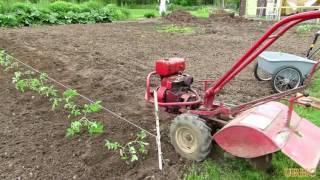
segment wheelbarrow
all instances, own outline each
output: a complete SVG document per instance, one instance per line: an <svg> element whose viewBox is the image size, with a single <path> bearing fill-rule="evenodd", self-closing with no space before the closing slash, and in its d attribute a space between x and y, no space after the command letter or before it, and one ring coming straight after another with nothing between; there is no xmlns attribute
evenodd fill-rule
<svg viewBox="0 0 320 180"><path fill-rule="evenodd" d="M262 81L271 81L274 91L278 93L283 92L290 89L294 89L302 85L304 81L308 76L312 68L317 62L313 59L320 49L320 47L314 50L313 49L317 41L319 34L320 36L320 30L315 34L314 39L307 52L306 57L302 57L292 54L281 52L263 51L257 58L257 62L254 68L254 75L257 80Z"/></svg>
<svg viewBox="0 0 320 180"><path fill-rule="evenodd" d="M309 73L303 71L304 75L308 74L302 86L245 103L237 105L228 104L223 101L216 101L215 97L223 88L230 81L251 63L264 51L289 29L299 23L308 20L320 18L320 11L309 11L289 16L281 20L269 28L264 35L255 42L247 51L244 55L239 58L225 74L216 80L207 80L195 81L203 83L204 94L199 95L197 91L192 88L193 80L192 76L184 73L186 66L186 61L182 58L178 58L160 59L156 61L154 70L147 75L146 84L145 98L147 102L154 103L156 97L159 106L167 112L177 115L171 123L169 135L173 146L178 154L185 158L196 161L203 161L212 150L212 142L214 142L227 152L237 157L252 159L267 156L277 151L281 151L306 170L312 173L316 171L320 157L320 128L310 122L306 119L299 117L293 110L293 105L306 94L296 97L295 94L304 90L310 82L311 78L317 69L319 62L315 63ZM290 96L289 100L289 107L277 101L277 100Z"/></svg>

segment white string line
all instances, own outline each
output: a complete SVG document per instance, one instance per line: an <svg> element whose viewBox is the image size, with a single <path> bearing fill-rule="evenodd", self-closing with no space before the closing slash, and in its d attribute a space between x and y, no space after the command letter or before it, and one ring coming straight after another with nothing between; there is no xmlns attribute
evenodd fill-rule
<svg viewBox="0 0 320 180"><path fill-rule="evenodd" d="M103 106L102 107L103 109L116 117L123 120L139 129L144 131L150 135L156 138L156 135L155 135L147 130L132 122L123 117L112 111ZM9 56L16 61L30 69L39 74L41 74L42 73L38 70L27 64L12 56L4 52L3 54L7 54L5 55ZM67 86L56 80L48 76L47 77L48 79L57 84L65 88L66 89L73 89L68 86ZM96 102L87 97L79 93L78 94L79 96L88 101L92 103Z"/></svg>

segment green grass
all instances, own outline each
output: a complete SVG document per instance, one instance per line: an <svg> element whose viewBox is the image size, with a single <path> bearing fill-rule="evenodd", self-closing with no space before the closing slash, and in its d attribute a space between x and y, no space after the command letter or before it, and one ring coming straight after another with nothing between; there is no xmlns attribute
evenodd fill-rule
<svg viewBox="0 0 320 180"><path fill-rule="evenodd" d="M194 16L198 17L199 18L208 18L211 11L211 8L207 7L208 6L204 6L202 7L197 8L199 9L194 10L190 10L187 12L189 12Z"/></svg>
<svg viewBox="0 0 320 180"><path fill-rule="evenodd" d="M251 168L250 164L246 161L242 159L238 158L230 157L225 157L222 159L208 159L202 163L198 164L193 164L188 170L184 177L185 180L216 180L222 179L229 180L246 179L251 180L255 179L258 180L263 179L267 179L267 175L265 173L257 171ZM214 152L218 154L223 157L223 150L215 146Z"/></svg>
<svg viewBox="0 0 320 180"><path fill-rule="evenodd" d="M296 27L295 30L299 35L302 35L312 31L315 30L319 29L319 25L317 24L309 24L303 23L305 24L302 24Z"/></svg>
<svg viewBox="0 0 320 180"><path fill-rule="evenodd" d="M159 12L155 9L134 9L128 8L130 9L127 9L129 13L130 14L128 19L131 20L137 20L142 18L146 18L143 16L147 13L154 13L157 18L159 16Z"/></svg>
<svg viewBox="0 0 320 180"><path fill-rule="evenodd" d="M142 6L135 5L137 6L126 7L126 8L130 13L129 20L137 20L143 18L145 14L150 12L154 13L158 18L160 16L156 5ZM208 6L199 6L185 7L181 7L179 6L180 9L183 9L187 11L193 15L199 18L208 18L211 11L212 7ZM173 10L168 10L167 13L169 13Z"/></svg>
<svg viewBox="0 0 320 180"><path fill-rule="evenodd" d="M196 163L187 169L183 179L192 180L198 180L221 179L231 180L236 179L254 180L267 179L276 179L274 180L283 179L297 179L297 177L285 177L285 171L289 168L301 168L297 164L282 153L278 152L273 154L272 161L272 171L268 173L253 169L248 162L242 159L238 158L223 158L216 160L210 158L202 163ZM313 108L308 108L301 106L296 105L295 110L300 116L305 118L309 120L316 125L320 127L320 110ZM310 94L315 97L320 98L320 72L317 72L314 77L312 84L308 90ZM298 178L299 180L316 179L320 179L320 169L318 169L314 177L307 176ZM223 153L216 146L214 152L218 154L217 156L223 157Z"/></svg>

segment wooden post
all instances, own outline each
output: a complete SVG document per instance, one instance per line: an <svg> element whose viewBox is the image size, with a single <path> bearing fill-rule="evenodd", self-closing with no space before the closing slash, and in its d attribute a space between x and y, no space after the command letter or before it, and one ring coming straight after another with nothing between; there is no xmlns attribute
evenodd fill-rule
<svg viewBox="0 0 320 180"><path fill-rule="evenodd" d="M278 21L282 20L281 19L282 3L282 0L279 0L279 4L278 17Z"/></svg>
<svg viewBox="0 0 320 180"><path fill-rule="evenodd" d="M154 110L156 121L156 127L157 135L156 140L158 151L158 157L159 165L159 169L162 170L162 157L161 144L160 137L161 139L160 130L159 119L158 110L159 112L158 107L158 100L157 93L154 89L153 94L154 92Z"/></svg>

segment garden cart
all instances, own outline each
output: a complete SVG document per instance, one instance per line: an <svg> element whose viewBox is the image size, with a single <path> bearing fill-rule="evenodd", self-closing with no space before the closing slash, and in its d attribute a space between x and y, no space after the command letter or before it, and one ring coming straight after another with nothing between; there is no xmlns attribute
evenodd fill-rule
<svg viewBox="0 0 320 180"><path fill-rule="evenodd" d="M320 128L314 125L307 120L298 116L293 110L293 104L300 98L304 96L292 96L289 100L289 107L283 104L275 101L304 90L311 79L318 66L318 61L314 64L305 82L302 86L269 96L235 106L227 104L221 101L216 101L215 97L223 87L246 67L256 59L260 54L289 29L299 23L311 19L320 18L320 11L309 11L289 16L276 23L269 29L265 33L244 55L240 57L224 75L215 81L209 80L203 80L205 93L201 96L191 87L193 80L193 76L183 73L186 67L185 59L179 58L161 59L156 61L155 70L147 75L145 99L150 103L154 103L153 95L153 90L156 90L156 94L159 106L163 107L167 112L177 114L176 118L172 121L170 129L170 135L171 141L175 149L181 156L191 160L200 161L204 160L211 150L212 139L223 149L227 152L235 156L245 158L255 158L262 157L275 152L281 151L305 169L312 173L316 170L320 157ZM207 86L213 81L212 87Z"/></svg>
<svg viewBox="0 0 320 180"><path fill-rule="evenodd" d="M319 51L320 47L313 49L317 41L319 34L320 36L320 30L315 35L313 41L308 50L305 58L292 54L285 53L281 52L277 52L265 51L260 54L257 59L257 62L254 69L254 75L257 80L262 81L266 81L271 80L274 91L278 93L283 92L287 90L296 88L302 85L304 81L308 76L312 68L317 62L314 60L315 56Z"/></svg>

